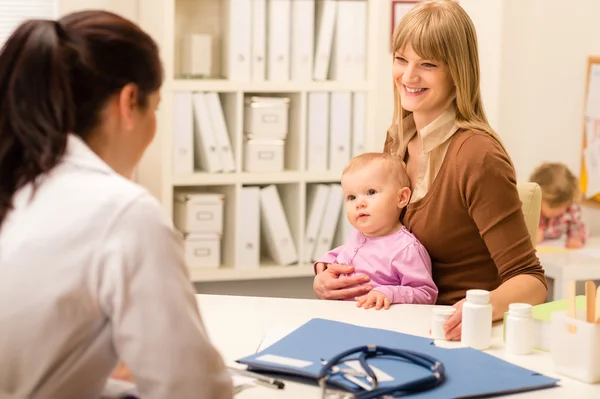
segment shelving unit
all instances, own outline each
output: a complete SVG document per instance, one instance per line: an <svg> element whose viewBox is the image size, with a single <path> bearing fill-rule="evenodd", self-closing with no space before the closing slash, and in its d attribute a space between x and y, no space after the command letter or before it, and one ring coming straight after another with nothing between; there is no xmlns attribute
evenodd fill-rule
<svg viewBox="0 0 600 399"><path fill-rule="evenodd" d="M367 47L365 51L366 73L364 79L337 81L235 81L222 78L221 52L225 28L223 19L224 5L230 0L152 0L140 10L140 23L155 39L159 44L164 64L165 80L162 90L162 99L158 115L158 143L154 149L160 159L159 196L167 214L172 215L174 194L181 191L202 192L217 192L225 194L224 227L221 250L222 266L217 269L189 269L193 282L216 282L299 277L307 277L313 275L312 262L302 258L307 209L306 205L307 185L318 183L335 183L340 181L341 170L308 171L306 167L308 95L314 92L360 92L366 94L365 124L365 149L380 149L379 136L375 134L373 120L375 110L369 98L377 91L377 73L372 67L372 53ZM218 92L222 104L235 161L235 173L210 173L198 170L187 174L173 174L173 93L180 92ZM235 253L236 232L244 228L241 215L240 190L246 186L265 186L276 184L300 260L294 265L278 265L268 258L262 258L259 269L241 269ZM255 173L245 172L243 166L243 131L244 97L254 95L290 97L289 130L285 146L285 170L280 172ZM212 75L206 79L181 79L178 74L176 39L185 32L213 35ZM377 16L380 12L379 0L364 0L367 5L366 28L368 44L377 34ZM375 136L375 143L370 141Z"/></svg>

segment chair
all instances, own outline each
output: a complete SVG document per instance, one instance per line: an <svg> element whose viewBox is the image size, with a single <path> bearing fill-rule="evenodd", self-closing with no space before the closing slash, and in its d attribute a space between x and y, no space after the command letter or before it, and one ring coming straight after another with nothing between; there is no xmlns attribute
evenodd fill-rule
<svg viewBox="0 0 600 399"><path fill-rule="evenodd" d="M525 217L526 224L534 247L537 245L537 237L539 225L541 209L541 203L542 195L540 186L538 184L530 182L517 183L518 193L522 203L522 210Z"/></svg>

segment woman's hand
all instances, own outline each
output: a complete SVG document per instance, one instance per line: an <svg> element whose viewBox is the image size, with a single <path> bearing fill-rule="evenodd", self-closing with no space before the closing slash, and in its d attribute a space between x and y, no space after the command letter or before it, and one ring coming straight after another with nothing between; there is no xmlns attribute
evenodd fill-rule
<svg viewBox="0 0 600 399"><path fill-rule="evenodd" d="M316 265L317 274L314 279L313 288L318 298L332 300L349 299L366 294L370 291L372 287L368 285L357 285L362 283L366 283L370 281L370 277L363 275L341 276L344 274L349 274L355 272L352 266L337 264L329 264L324 271L324 264L320 263Z"/></svg>
<svg viewBox="0 0 600 399"><path fill-rule="evenodd" d="M462 323L462 310L465 299L464 299L454 304L453 306L457 311L445 322L444 328L446 336L446 340L451 341L458 341L461 339Z"/></svg>

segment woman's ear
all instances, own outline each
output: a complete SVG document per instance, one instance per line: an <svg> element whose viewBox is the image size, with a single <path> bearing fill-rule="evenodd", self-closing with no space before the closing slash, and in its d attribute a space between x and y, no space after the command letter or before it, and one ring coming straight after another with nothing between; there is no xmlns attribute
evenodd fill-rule
<svg viewBox="0 0 600 399"><path fill-rule="evenodd" d="M119 108L121 119L124 125L124 128L129 131L133 130L134 126L134 113L137 107L138 99L138 89L136 85L132 84L126 84L121 90L119 94Z"/></svg>
<svg viewBox="0 0 600 399"><path fill-rule="evenodd" d="M401 210L402 209L407 206L410 200L411 194L411 189L408 187L402 187L398 192L398 206Z"/></svg>

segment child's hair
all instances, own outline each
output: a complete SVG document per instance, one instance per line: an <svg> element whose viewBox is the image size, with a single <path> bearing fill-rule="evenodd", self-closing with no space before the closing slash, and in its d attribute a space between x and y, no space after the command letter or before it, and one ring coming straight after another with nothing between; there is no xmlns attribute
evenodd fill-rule
<svg viewBox="0 0 600 399"><path fill-rule="evenodd" d="M544 163L535 169L531 175L529 180L536 183L541 187L542 193L542 199L551 207L558 207L569 203L578 199L580 194L578 180L565 164L559 163Z"/></svg>
<svg viewBox="0 0 600 399"><path fill-rule="evenodd" d="M410 187L410 180L407 172L405 163L398 156L382 152L366 152L355 157L347 164L342 173L342 175L355 171L373 162L381 162L391 175L396 177L398 184L402 187Z"/></svg>

